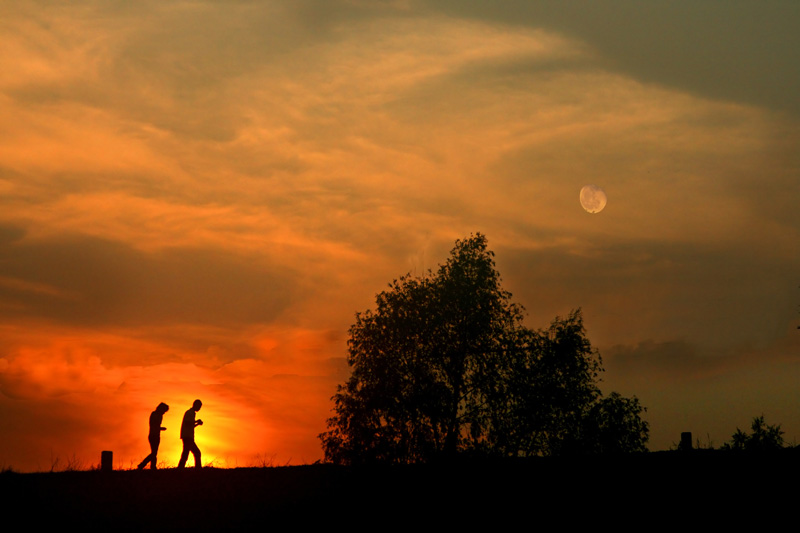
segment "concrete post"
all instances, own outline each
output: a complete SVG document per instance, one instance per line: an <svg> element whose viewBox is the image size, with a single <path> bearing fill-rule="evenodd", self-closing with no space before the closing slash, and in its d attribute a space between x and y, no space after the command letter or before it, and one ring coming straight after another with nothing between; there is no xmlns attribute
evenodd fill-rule
<svg viewBox="0 0 800 533"><path fill-rule="evenodd" d="M113 471L113 451L101 451L101 471Z"/></svg>

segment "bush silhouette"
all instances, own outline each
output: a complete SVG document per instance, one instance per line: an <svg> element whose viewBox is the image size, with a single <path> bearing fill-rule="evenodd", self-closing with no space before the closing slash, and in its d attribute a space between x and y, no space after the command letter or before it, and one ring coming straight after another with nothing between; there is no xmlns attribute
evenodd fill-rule
<svg viewBox="0 0 800 533"><path fill-rule="evenodd" d="M751 427L751 433L747 434L737 427L736 432L733 434L730 442L723 445L723 449L739 451L759 452L772 451L780 449L784 446L783 432L779 424L775 425L770 425L766 424L764 416L754 417Z"/></svg>

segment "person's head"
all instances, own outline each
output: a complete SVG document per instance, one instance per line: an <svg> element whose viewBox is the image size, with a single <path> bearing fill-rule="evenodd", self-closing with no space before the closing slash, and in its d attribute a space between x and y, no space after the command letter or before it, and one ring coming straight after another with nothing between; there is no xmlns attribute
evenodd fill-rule
<svg viewBox="0 0 800 533"><path fill-rule="evenodd" d="M157 406L156 411L162 414L166 413L169 409L169 407L166 403L162 402Z"/></svg>
<svg viewBox="0 0 800 533"><path fill-rule="evenodd" d="M202 402L198 399L196 399L193 403L193 408L195 411L199 411L200 410L202 406Z"/></svg>

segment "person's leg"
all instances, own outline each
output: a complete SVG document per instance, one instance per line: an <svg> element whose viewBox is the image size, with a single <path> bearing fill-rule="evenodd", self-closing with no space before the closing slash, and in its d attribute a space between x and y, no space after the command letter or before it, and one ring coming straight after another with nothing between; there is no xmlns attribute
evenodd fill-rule
<svg viewBox="0 0 800 533"><path fill-rule="evenodd" d="M137 468L140 469L142 469L151 461L152 453L149 455L140 463L139 464Z"/></svg>
<svg viewBox="0 0 800 533"><path fill-rule="evenodd" d="M156 458L159 441L154 442L150 439L148 439L150 444L151 452L136 468L141 469L145 468L148 463L151 463L151 468L156 468Z"/></svg>
<svg viewBox="0 0 800 533"><path fill-rule="evenodd" d="M157 469L157 456L158 448L160 443L160 439L158 439L150 442L151 446L151 453L150 457L151 463L151 469Z"/></svg>
<svg viewBox="0 0 800 533"><path fill-rule="evenodd" d="M183 442L183 448L179 463L177 468L184 468L188 458L189 452L191 447L194 443L192 441L191 445L185 440Z"/></svg>
<svg viewBox="0 0 800 533"><path fill-rule="evenodd" d="M195 466L196 468L200 468L202 467L201 456L201 452L197 446L196 443L193 443L192 452L195 462Z"/></svg>

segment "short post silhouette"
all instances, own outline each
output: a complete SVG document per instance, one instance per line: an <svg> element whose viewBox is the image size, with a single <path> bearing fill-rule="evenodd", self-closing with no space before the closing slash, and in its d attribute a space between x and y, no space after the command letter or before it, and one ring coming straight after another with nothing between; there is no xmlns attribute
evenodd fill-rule
<svg viewBox="0 0 800 533"><path fill-rule="evenodd" d="M693 449L692 438L692 432L681 432L681 438L679 446L679 449L683 451L690 451Z"/></svg>
<svg viewBox="0 0 800 533"><path fill-rule="evenodd" d="M109 472L113 470L113 451L101 451L101 471L105 472Z"/></svg>
<svg viewBox="0 0 800 533"><path fill-rule="evenodd" d="M190 451L193 454L196 468L201 468L201 453L195 442L194 437L195 426L204 425L202 420L195 420L196 413L202 408L202 402L198 399L193 402L193 406L185 412L181 427L180 436L183 442L183 449L179 463L177 468L181 469L185 467L188 457Z"/></svg>
<svg viewBox="0 0 800 533"><path fill-rule="evenodd" d="M150 445L151 453L138 465L138 469L143 469L149 462L151 465L151 469L157 469L157 454L160 442L160 432L167 429L161 426L164 414L169 410L169 406L162 401L151 414L149 420L149 429L148 440Z"/></svg>

